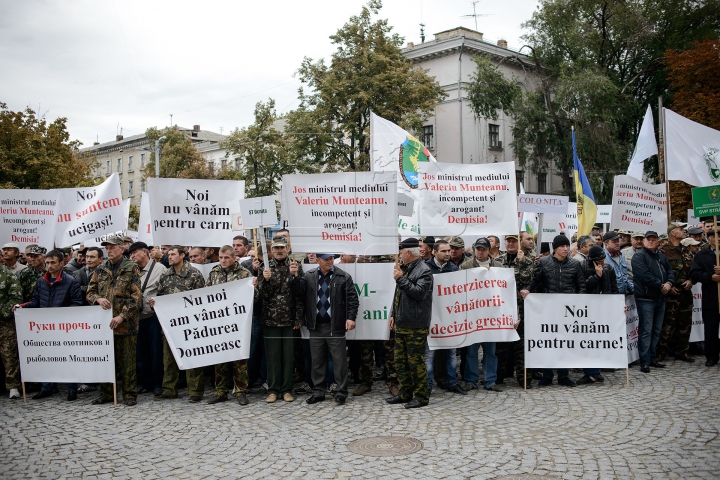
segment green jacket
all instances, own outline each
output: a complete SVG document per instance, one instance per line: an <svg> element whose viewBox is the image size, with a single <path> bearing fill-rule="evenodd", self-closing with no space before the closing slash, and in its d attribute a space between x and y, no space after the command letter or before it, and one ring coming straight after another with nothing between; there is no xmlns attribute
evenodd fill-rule
<svg viewBox="0 0 720 480"><path fill-rule="evenodd" d="M44 265L40 272L37 272L34 267L28 267L22 270L17 276L22 292L22 303L31 301L37 280L46 273L46 269Z"/></svg>
<svg viewBox="0 0 720 480"><path fill-rule="evenodd" d="M179 273L175 273L175 269L172 265L163 273L158 282L157 296L167 295L206 287L205 286L205 281L201 272L197 269L188 263L184 263Z"/></svg>
<svg viewBox="0 0 720 480"><path fill-rule="evenodd" d="M208 279L205 286L212 286L240 279L252 277L252 273L235 261L232 266L226 270L222 268L220 264L216 265L210 272Z"/></svg>
<svg viewBox="0 0 720 480"><path fill-rule="evenodd" d="M12 307L23 302L23 295L19 280L14 273L4 266L0 265L0 321L13 321Z"/></svg>
<svg viewBox="0 0 720 480"><path fill-rule="evenodd" d="M262 320L264 326L277 327L288 327L301 326L303 321L303 296L294 294L291 288L293 277L289 272L290 260L287 256L282 262L271 257L269 264L272 274L270 279L266 281L261 272L259 276L259 289L263 302ZM303 276L302 264L299 264L298 278Z"/></svg>
<svg viewBox="0 0 720 480"><path fill-rule="evenodd" d="M112 316L123 316L123 321L114 331L114 335L137 335L139 316L139 308L141 297L141 286L138 267L131 261L123 257L119 266L114 274L110 259L106 260L94 271L87 289L86 299L89 305L94 305L100 297L107 299L112 305Z"/></svg>
<svg viewBox="0 0 720 480"><path fill-rule="evenodd" d="M518 306L523 306L523 299L520 292L524 289L528 289L531 282L534 266L534 257L526 255L521 263L517 261L517 254L513 255L505 253L496 259L496 261L506 268L513 268L515 273Z"/></svg>

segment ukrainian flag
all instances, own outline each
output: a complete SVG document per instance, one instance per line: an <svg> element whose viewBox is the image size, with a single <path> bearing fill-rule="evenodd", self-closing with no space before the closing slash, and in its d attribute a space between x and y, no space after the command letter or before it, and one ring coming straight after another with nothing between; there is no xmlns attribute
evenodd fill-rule
<svg viewBox="0 0 720 480"><path fill-rule="evenodd" d="M583 167L577 155L575 133L573 127L572 132L572 142L574 166L574 175L576 190L576 196L578 216L578 236L590 234L597 218L597 206L589 183Z"/></svg>

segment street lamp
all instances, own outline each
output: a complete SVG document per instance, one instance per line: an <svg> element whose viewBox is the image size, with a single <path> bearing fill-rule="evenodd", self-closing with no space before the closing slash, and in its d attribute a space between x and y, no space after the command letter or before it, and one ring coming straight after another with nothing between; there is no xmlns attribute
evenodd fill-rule
<svg viewBox="0 0 720 480"><path fill-rule="evenodd" d="M155 143L155 153L156 157L155 168L156 178L160 178L160 142L166 138L166 136L161 136Z"/></svg>

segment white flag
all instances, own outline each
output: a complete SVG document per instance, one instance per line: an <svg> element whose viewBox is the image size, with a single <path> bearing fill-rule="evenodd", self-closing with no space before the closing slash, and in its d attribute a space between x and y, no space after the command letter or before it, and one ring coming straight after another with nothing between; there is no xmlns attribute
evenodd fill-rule
<svg viewBox="0 0 720 480"><path fill-rule="evenodd" d="M664 109L665 115L667 163L667 176L669 180L680 180L697 187L710 186L720 184L720 131L708 127L692 121L668 109Z"/></svg>
<svg viewBox="0 0 720 480"><path fill-rule="evenodd" d="M627 175L642 181L644 161L651 156L658 154L657 144L654 133L654 125L651 107L650 108L649 104L639 133L636 145L630 164L628 168Z"/></svg>

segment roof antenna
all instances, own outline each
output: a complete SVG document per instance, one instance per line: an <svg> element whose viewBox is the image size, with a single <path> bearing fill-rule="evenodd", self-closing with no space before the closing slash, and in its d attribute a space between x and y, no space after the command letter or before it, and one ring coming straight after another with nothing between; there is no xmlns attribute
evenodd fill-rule
<svg viewBox="0 0 720 480"><path fill-rule="evenodd" d="M424 29L425 25L426 24L420 23L420 33L421 43L424 43L425 39Z"/></svg>
<svg viewBox="0 0 720 480"><path fill-rule="evenodd" d="M473 14L471 14L460 16L463 17L473 17L475 21L475 30L478 31L477 20L478 17L483 17L493 15L495 14L477 14L476 11L476 4L480 2L477 0L472 2L473 6Z"/></svg>

